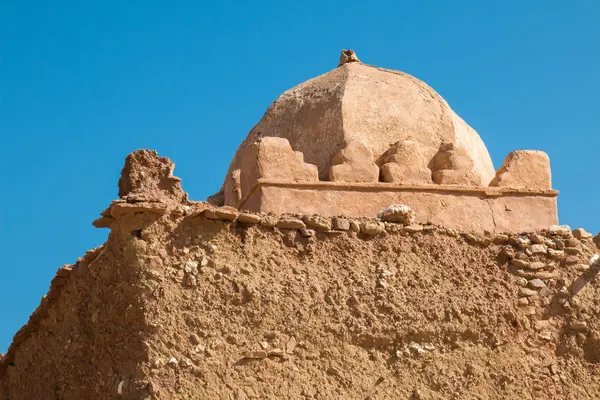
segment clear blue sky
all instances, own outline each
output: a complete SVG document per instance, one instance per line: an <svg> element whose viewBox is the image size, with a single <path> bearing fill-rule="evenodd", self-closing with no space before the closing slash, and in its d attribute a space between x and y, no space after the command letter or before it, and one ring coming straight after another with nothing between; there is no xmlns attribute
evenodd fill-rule
<svg viewBox="0 0 600 400"><path fill-rule="evenodd" d="M138 148L152 148L176 162L176 172L192 199L200 200L217 191L236 147L274 99L286 89L336 67L342 47L355 49L363 62L411 73L434 87L465 120L478 131L487 145L497 168L513 149L542 149L551 155L554 187L559 190L560 222L597 233L600 229L598 165L600 138L600 0L415 1L253 1L221 2L183 1L105 1L101 2L0 0L1 113L0 138L1 181L0 352L5 352L13 336L40 302L56 270L106 241L108 231L93 228L91 223L117 194L117 182L125 155Z"/></svg>

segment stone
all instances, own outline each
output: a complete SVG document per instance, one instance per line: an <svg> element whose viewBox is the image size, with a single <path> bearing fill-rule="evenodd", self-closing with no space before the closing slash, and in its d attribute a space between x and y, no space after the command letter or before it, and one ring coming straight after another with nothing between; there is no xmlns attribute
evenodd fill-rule
<svg viewBox="0 0 600 400"><path fill-rule="evenodd" d="M380 158L381 172L381 177L383 182L392 182L406 184L423 184L432 183L431 171L428 166L431 150L422 149L418 142L410 140L403 141L394 143Z"/></svg>
<svg viewBox="0 0 600 400"><path fill-rule="evenodd" d="M517 285L518 286L523 287L527 286L528 280L522 277L518 277L515 282Z"/></svg>
<svg viewBox="0 0 600 400"><path fill-rule="evenodd" d="M315 235L315 230L311 229L303 228L300 229L300 234L304 237L314 237Z"/></svg>
<svg viewBox="0 0 600 400"><path fill-rule="evenodd" d="M505 234L496 234L493 240L493 243L499 245L505 244L509 239L509 236Z"/></svg>
<svg viewBox="0 0 600 400"><path fill-rule="evenodd" d="M415 223L416 217L416 213L409 206L402 204L395 204L387 207L382 210L377 214L377 218L383 221L388 222L394 222L402 224L407 226Z"/></svg>
<svg viewBox="0 0 600 400"><path fill-rule="evenodd" d="M522 259L513 258L510 262L510 264L518 268L529 268L530 263L528 261L520 260Z"/></svg>
<svg viewBox="0 0 600 400"><path fill-rule="evenodd" d="M347 231L350 229L350 222L348 219L341 217L333 217L332 220L332 227L334 230Z"/></svg>
<svg viewBox="0 0 600 400"><path fill-rule="evenodd" d="M542 289L542 288L546 287L546 284L541 279L537 278L533 279L528 282L528 286L533 289L538 290Z"/></svg>
<svg viewBox="0 0 600 400"><path fill-rule="evenodd" d="M537 312L535 307L531 306L527 306L522 309L524 315L529 316L535 315Z"/></svg>
<svg viewBox="0 0 600 400"><path fill-rule="evenodd" d="M557 272L553 271L537 271L532 275L536 278L541 279L554 279L558 277L558 276Z"/></svg>
<svg viewBox="0 0 600 400"><path fill-rule="evenodd" d="M192 333L189 338L191 344L193 345L197 345L201 343L200 339L198 335L194 333Z"/></svg>
<svg viewBox="0 0 600 400"><path fill-rule="evenodd" d="M329 181L355 182L378 182L379 178L379 167L375 164L374 159L373 152L360 141L350 140L343 149L332 158L331 165L329 172Z"/></svg>
<svg viewBox="0 0 600 400"><path fill-rule="evenodd" d="M525 306L529 305L529 301L528 298L524 297L522 297L518 299L518 305L521 306Z"/></svg>
<svg viewBox="0 0 600 400"><path fill-rule="evenodd" d="M571 330L579 332L586 332L588 329L587 322L583 321L573 321L569 326Z"/></svg>
<svg viewBox="0 0 600 400"><path fill-rule="evenodd" d="M550 322L547 320L540 320L535 322L534 329L537 331L542 331L547 329L550 328Z"/></svg>
<svg viewBox="0 0 600 400"><path fill-rule="evenodd" d="M244 354L244 358L247 359L264 359L268 357L268 355L267 351L263 350L259 350L257 351L249 351L245 353Z"/></svg>
<svg viewBox="0 0 600 400"><path fill-rule="evenodd" d="M215 217L209 219L218 219L228 221L235 221L238 216L239 212L238 210L232 207L226 206L222 206L224 207L217 208L213 210ZM208 219L208 214L210 210L207 210L205 213Z"/></svg>
<svg viewBox="0 0 600 400"><path fill-rule="evenodd" d="M260 225L265 227L268 228L272 228L276 226L279 220L276 216L270 215L266 215L268 216L263 216L260 221Z"/></svg>
<svg viewBox="0 0 600 400"><path fill-rule="evenodd" d="M285 354L283 350L278 348L273 348L275 349L271 349L267 352L269 357L273 357L284 358L285 356Z"/></svg>
<svg viewBox="0 0 600 400"><path fill-rule="evenodd" d="M359 222L355 220L351 220L350 223L350 230L354 232L360 232L361 228L360 229L360 224Z"/></svg>
<svg viewBox="0 0 600 400"><path fill-rule="evenodd" d="M548 155L542 151L530 150L517 150L508 154L503 163L496 173L494 179L490 182L490 186L532 189L542 189L547 190L551 189L551 180L550 163Z"/></svg>
<svg viewBox="0 0 600 400"><path fill-rule="evenodd" d="M579 239L575 238L567 238L565 241L566 248L567 247L577 247L581 245L581 243Z"/></svg>
<svg viewBox="0 0 600 400"><path fill-rule="evenodd" d="M529 247L529 248L532 254L535 255L543 254L547 254L548 250L547 246L546 246L543 244L534 244Z"/></svg>
<svg viewBox="0 0 600 400"><path fill-rule="evenodd" d="M383 223L375 221L365 221L360 224L360 231L364 234L370 236L375 236L385 231L385 226Z"/></svg>
<svg viewBox="0 0 600 400"><path fill-rule="evenodd" d="M567 225L552 225L548 230L550 234L560 236L571 236L572 234L571 228Z"/></svg>
<svg viewBox="0 0 600 400"><path fill-rule="evenodd" d="M535 290L530 289L523 287L519 289L519 296L526 297L530 297L538 294L539 293Z"/></svg>
<svg viewBox="0 0 600 400"><path fill-rule="evenodd" d="M237 221L246 224L256 224L260 223L261 219L260 215L249 213L240 213L238 216Z"/></svg>
<svg viewBox="0 0 600 400"><path fill-rule="evenodd" d="M530 239L532 243L537 244L544 244L545 242L545 238L542 236L536 233L532 233L534 234L529 235L529 239Z"/></svg>
<svg viewBox="0 0 600 400"><path fill-rule="evenodd" d="M565 252L562 250L557 250L549 249L548 252L549 257L555 260L560 260L565 258Z"/></svg>
<svg viewBox="0 0 600 400"><path fill-rule="evenodd" d="M403 227L403 231L410 233L415 233L423 231L423 227L422 225L414 224L412 225L411 225Z"/></svg>
<svg viewBox="0 0 600 400"><path fill-rule="evenodd" d="M554 293L550 289L546 287L547 288L543 288L539 291L539 295L543 297L549 297Z"/></svg>
<svg viewBox="0 0 600 400"><path fill-rule="evenodd" d="M306 228L306 226L304 222L298 218L282 216L279 220L276 225L276 228L281 229L299 229Z"/></svg>
<svg viewBox="0 0 600 400"><path fill-rule="evenodd" d="M311 216L304 216L302 219L308 228L312 228L322 230L331 230L332 226L330 219L316 215Z"/></svg>
<svg viewBox="0 0 600 400"><path fill-rule="evenodd" d="M564 252L568 255L580 255L582 252L581 248L575 247L565 247Z"/></svg>
<svg viewBox="0 0 600 400"><path fill-rule="evenodd" d="M576 266L575 264L575 269L579 272L583 272L587 271L590 267L589 265L585 264L577 264Z"/></svg>
<svg viewBox="0 0 600 400"><path fill-rule="evenodd" d="M528 268L532 270L540 270L544 269L548 267L546 263L540 261L536 261L530 263Z"/></svg>
<svg viewBox="0 0 600 400"><path fill-rule="evenodd" d="M567 265L571 265L579 263L579 257L574 255L571 255L566 258L565 262Z"/></svg>
<svg viewBox="0 0 600 400"><path fill-rule="evenodd" d="M593 235L582 228L578 228L574 230L573 229L572 233L575 238L580 239L589 239L593 237Z"/></svg>

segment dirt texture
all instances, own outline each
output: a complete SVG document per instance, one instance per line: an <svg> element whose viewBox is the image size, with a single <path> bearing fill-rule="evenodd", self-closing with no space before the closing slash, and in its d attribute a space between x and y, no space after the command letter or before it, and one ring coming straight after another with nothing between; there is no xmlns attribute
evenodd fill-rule
<svg viewBox="0 0 600 400"><path fill-rule="evenodd" d="M100 225L112 229L107 242L73 264L60 269L46 296L0 361L0 400L9 399L361 399L600 399L600 264L590 262L600 240L583 231L558 227L535 233L511 234L474 234L433 226L337 217L241 214L231 207L216 208L208 203L191 202L171 185L138 184L151 189L134 194L128 189L103 214ZM141 176L146 164L133 161L133 172L124 171L121 188L127 187L128 176ZM170 172L151 179L173 181Z"/></svg>

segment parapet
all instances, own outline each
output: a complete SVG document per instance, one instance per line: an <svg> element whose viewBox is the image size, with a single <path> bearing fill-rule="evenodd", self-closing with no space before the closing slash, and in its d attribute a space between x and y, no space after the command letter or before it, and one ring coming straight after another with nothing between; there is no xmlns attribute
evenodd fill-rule
<svg viewBox="0 0 600 400"><path fill-rule="evenodd" d="M558 223L556 200L558 192L552 190L549 157L541 151L516 151L509 154L500 169L495 171L487 149L477 132L464 122L433 89L410 75L363 64L352 50L343 50L337 68L287 91L273 103L236 152L220 192L209 200L214 204L233 206L240 210L278 214L293 213L333 216L372 217L381 209L391 204L402 203L415 209L420 223L432 223L459 229L481 231L525 231L543 229Z"/></svg>

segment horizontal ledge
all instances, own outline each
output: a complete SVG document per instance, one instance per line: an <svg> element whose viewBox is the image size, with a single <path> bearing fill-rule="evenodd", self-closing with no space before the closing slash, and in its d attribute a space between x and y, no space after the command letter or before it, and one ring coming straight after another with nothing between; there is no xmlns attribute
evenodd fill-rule
<svg viewBox="0 0 600 400"><path fill-rule="evenodd" d="M253 186L243 199L239 202L237 208L241 209L254 193L261 187L277 187L295 189L307 189L343 191L386 192L413 192L434 193L453 194L490 197L490 198L506 196L527 196L556 197L559 191L550 189L546 190L534 189L499 187L483 187L469 186L426 184L420 185L377 182L379 183L361 182L312 181L292 181L263 179L259 179Z"/></svg>
<svg viewBox="0 0 600 400"><path fill-rule="evenodd" d="M444 185L426 184L422 185L390 183L385 183L381 182L377 183L321 181L290 181L263 179L259 179L255 186L271 186L310 189L323 189L359 191L409 191L432 192L451 192L469 193L494 197L509 195L531 195L549 197L556 197L559 191L553 190L527 189L523 188L485 187L450 185Z"/></svg>

